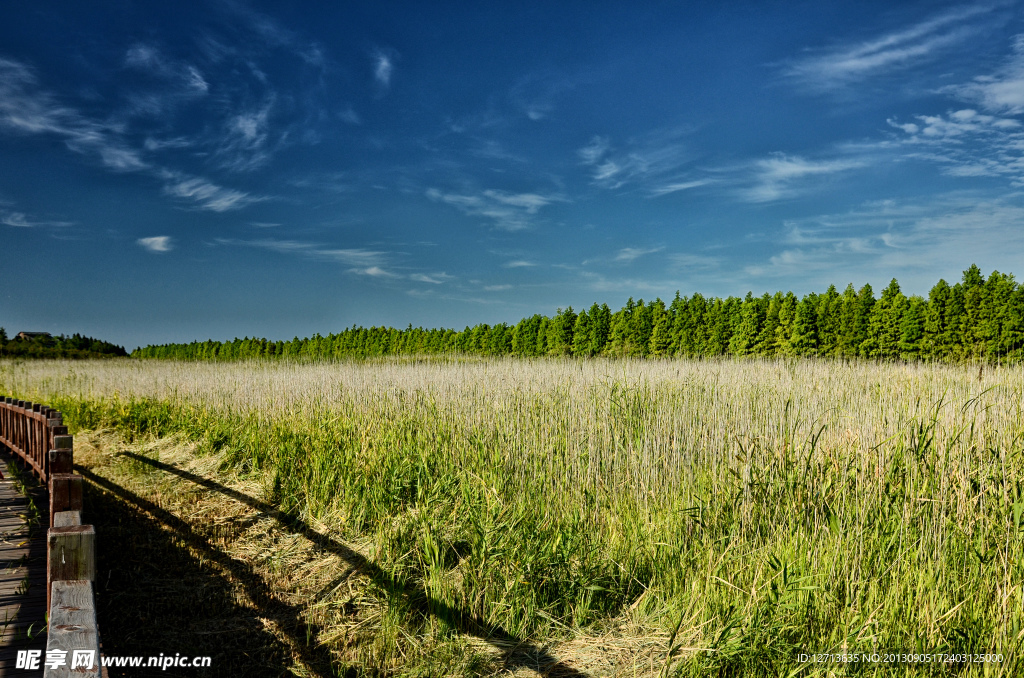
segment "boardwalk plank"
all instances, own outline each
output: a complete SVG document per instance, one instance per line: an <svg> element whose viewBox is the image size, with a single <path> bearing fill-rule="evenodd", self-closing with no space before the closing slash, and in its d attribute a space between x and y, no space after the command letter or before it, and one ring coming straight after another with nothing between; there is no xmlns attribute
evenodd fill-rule
<svg viewBox="0 0 1024 678"><path fill-rule="evenodd" d="M26 649L46 650L45 624L46 553L45 530L40 530L30 538L30 526L26 523L30 501L16 490L9 467L11 457L7 454L0 454L0 471L5 477L0 482L0 676L32 676L39 678L41 672L15 668L17 650ZM24 634L30 629L34 632L31 639ZM28 592L23 591L27 576ZM46 499L41 494L37 502Z"/></svg>

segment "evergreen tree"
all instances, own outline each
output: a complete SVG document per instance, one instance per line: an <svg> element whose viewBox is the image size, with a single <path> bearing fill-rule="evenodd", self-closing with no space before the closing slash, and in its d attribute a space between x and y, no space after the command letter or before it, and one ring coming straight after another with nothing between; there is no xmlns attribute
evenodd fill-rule
<svg viewBox="0 0 1024 678"><path fill-rule="evenodd" d="M738 355L749 355L755 352L758 338L761 332L770 299L766 295L762 298L754 298L752 292L748 292L741 307L739 324L731 338L729 348L731 353Z"/></svg>
<svg viewBox="0 0 1024 678"><path fill-rule="evenodd" d="M573 333L577 317L571 306L564 310L559 309L550 324L548 338L548 354L553 355L571 355L573 344Z"/></svg>
<svg viewBox="0 0 1024 678"><path fill-rule="evenodd" d="M572 354L579 357L588 357L592 355L591 350L593 342L593 329L591 321L591 316L584 310L577 315L573 331Z"/></svg>
<svg viewBox="0 0 1024 678"><path fill-rule="evenodd" d="M900 353L904 359L916 359L922 356L926 307L926 303L924 299L918 296L912 296L907 301L900 324L900 334L899 347Z"/></svg>
<svg viewBox="0 0 1024 678"><path fill-rule="evenodd" d="M590 349L590 355L600 355L606 348L608 344L611 332L611 328L612 314L607 304L602 304L599 308L596 303L591 307L590 314L592 325L592 341Z"/></svg>
<svg viewBox="0 0 1024 678"><path fill-rule="evenodd" d="M817 312L818 324L818 355L836 355L839 351L839 343L841 335L841 298L834 285L830 285L825 294L819 297Z"/></svg>
<svg viewBox="0 0 1024 678"><path fill-rule="evenodd" d="M776 329L776 345L779 351L788 354L792 352L791 340L798 302L797 298L792 292L788 292L784 297L779 312L779 323Z"/></svg>
<svg viewBox="0 0 1024 678"><path fill-rule="evenodd" d="M869 339L865 346L863 355L874 358L893 359L900 355L900 343L901 321L906 302L906 298L902 293L895 277L883 292L881 297L872 307L869 320Z"/></svg>
<svg viewBox="0 0 1024 678"><path fill-rule="evenodd" d="M818 320L817 315L818 300L817 295L811 294L806 296L798 303L793 321L793 325L789 340L788 352L792 355L812 355L816 353L818 347L817 324Z"/></svg>
<svg viewBox="0 0 1024 678"><path fill-rule="evenodd" d="M781 309L785 299L781 292L777 292L769 299L763 326L756 341L756 350L758 354L769 357L775 356L778 351L777 339L780 320Z"/></svg>

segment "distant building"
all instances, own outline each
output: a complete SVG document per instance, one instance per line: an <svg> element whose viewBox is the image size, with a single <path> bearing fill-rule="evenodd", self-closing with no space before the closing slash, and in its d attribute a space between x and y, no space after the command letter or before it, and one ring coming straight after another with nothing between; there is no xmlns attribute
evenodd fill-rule
<svg viewBox="0 0 1024 678"><path fill-rule="evenodd" d="M16 336L17 339L27 340L38 339L47 339L51 337L51 334L47 332L19 332Z"/></svg>

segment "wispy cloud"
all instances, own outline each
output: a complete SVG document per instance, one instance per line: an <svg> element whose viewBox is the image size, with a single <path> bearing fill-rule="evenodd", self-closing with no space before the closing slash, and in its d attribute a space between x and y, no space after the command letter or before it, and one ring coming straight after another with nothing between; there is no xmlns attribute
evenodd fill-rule
<svg viewBox="0 0 1024 678"><path fill-rule="evenodd" d="M632 263L639 258L651 254L659 252L665 249L664 247L648 248L636 248L628 247L620 250L614 258L616 262Z"/></svg>
<svg viewBox="0 0 1024 678"><path fill-rule="evenodd" d="M558 195L544 195L537 193L515 193L489 189L476 194L467 194L445 193L433 188L426 192L427 198L454 206L469 216L482 217L491 220L497 229L507 231L517 231L532 227L532 218L542 208L555 202L566 202L565 198Z"/></svg>
<svg viewBox="0 0 1024 678"><path fill-rule="evenodd" d="M782 247L764 260L747 266L744 272L753 277L812 280L820 286L845 280L886 282L896 274L901 280L921 286L934 284L936 271L955 275L973 261L986 270L997 269L1011 271L1024 256L1024 206L1016 199L985 200L969 193L923 203L886 200L870 202L853 211L788 221L779 242Z"/></svg>
<svg viewBox="0 0 1024 678"><path fill-rule="evenodd" d="M1012 54L1004 66L995 73L990 75L979 76L969 83L949 87L944 90L952 93L964 100L976 103L989 112L1006 115L1018 115L1024 112L1024 34L1015 36Z"/></svg>
<svg viewBox="0 0 1024 678"><path fill-rule="evenodd" d="M385 90L389 88L391 83L398 54L393 50L389 50L377 49L373 55L373 76L378 86Z"/></svg>
<svg viewBox="0 0 1024 678"><path fill-rule="evenodd" d="M911 26L862 41L811 52L803 58L792 60L784 66L784 75L813 89L829 90L938 57L949 49L976 36L980 28L975 22L992 13L993 5L980 4L955 8L931 17Z"/></svg>
<svg viewBox="0 0 1024 678"><path fill-rule="evenodd" d="M810 177L827 175L862 167L866 164L866 160L841 158L816 161L794 156L777 153L768 158L759 160L754 164L753 185L741 190L740 194L742 198L750 202L768 202L790 197L798 193L802 187L798 186L798 182Z"/></svg>
<svg viewBox="0 0 1024 678"><path fill-rule="evenodd" d="M0 58L0 127L20 134L47 134L62 139L70 150L96 157L108 168L118 171L139 171L149 167L138 151L130 147L121 137L115 127L89 119L73 108L60 104L54 95L40 88L35 73L26 65L12 60Z"/></svg>
<svg viewBox="0 0 1024 678"><path fill-rule="evenodd" d="M0 209L0 222L4 225L16 228L59 227L73 226L73 222L62 221L40 220L27 215L23 212Z"/></svg>
<svg viewBox="0 0 1024 678"><path fill-rule="evenodd" d="M175 94L199 96L207 94L209 90L209 84L196 66L180 62L167 58L154 45L138 44L126 51L124 63L126 67L136 70L161 79L171 84Z"/></svg>
<svg viewBox="0 0 1024 678"><path fill-rule="evenodd" d="M504 263L503 265L504 268L516 268L533 267L537 265L536 263L530 261L524 260L514 260Z"/></svg>
<svg viewBox="0 0 1024 678"><path fill-rule="evenodd" d="M154 236L137 239L136 243L144 249L151 252L160 253L171 251L174 247L172 239L168 236Z"/></svg>
<svg viewBox="0 0 1024 678"><path fill-rule="evenodd" d="M682 191L686 191L715 183L713 179L701 179L681 182L671 183L656 187L649 190L650 197L657 197Z"/></svg>
<svg viewBox="0 0 1024 678"><path fill-rule="evenodd" d="M692 158L681 139L691 132L687 127L663 130L658 130L639 138L630 140L620 148L616 148L607 137L595 136L585 145L576 151L581 163L588 168L593 183L600 188L615 189L634 183L647 183L656 181L663 185L667 179L677 184L678 169Z"/></svg>
<svg viewBox="0 0 1024 678"><path fill-rule="evenodd" d="M413 274L409 276L409 279L413 281L437 285L442 284L454 278L455 277L442 272L428 275L424 274Z"/></svg>
<svg viewBox="0 0 1024 678"><path fill-rule="evenodd" d="M160 174L167 182L164 187L165 193L174 197L193 200L199 204L200 208L217 212L224 212L241 208L254 202L258 202L267 199L262 197L253 196L246 192L222 187L200 177L189 177L180 173L166 170Z"/></svg>
<svg viewBox="0 0 1024 678"><path fill-rule="evenodd" d="M334 262L348 267L346 273L384 279L398 279L408 277L387 268L388 252L363 248L335 248L321 244L301 241L272 239L242 240L217 238L215 242L222 245L248 247L262 249L287 255L292 255L319 261ZM435 274L434 278L443 277L446 274ZM423 281L418 278L408 276L415 280ZM440 279L431 282L444 282Z"/></svg>
<svg viewBox="0 0 1024 678"><path fill-rule="evenodd" d="M0 59L0 127L16 133L50 135L62 139L71 151L95 157L107 168L119 172L143 172L159 177L164 183L164 192L171 196L194 200L204 209L221 212L240 208L253 202L265 199L242 191L224 188L202 178L187 176L179 172L154 165L144 160L141 151L131 146L117 126L94 121L73 108L58 103L54 95L40 88L34 72L26 65L7 59Z"/></svg>
<svg viewBox="0 0 1024 678"><path fill-rule="evenodd" d="M261 106L243 111L233 116L226 122L224 135L220 140L216 155L222 167L234 171L249 171L265 165L271 156L268 150L269 124L270 115L276 99L271 93Z"/></svg>

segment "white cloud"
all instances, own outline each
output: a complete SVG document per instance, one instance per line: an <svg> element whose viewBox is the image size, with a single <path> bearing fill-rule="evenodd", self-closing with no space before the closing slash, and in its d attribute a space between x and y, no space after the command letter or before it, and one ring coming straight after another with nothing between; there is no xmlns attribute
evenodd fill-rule
<svg viewBox="0 0 1024 678"><path fill-rule="evenodd" d="M388 253L364 248L333 248L322 244L299 241L270 239L248 240L219 239L215 240L220 245L258 248L283 254L300 256L311 260L334 262L348 267L345 272L376 278L397 279L407 277L386 269ZM439 283L448 278L447 274L434 274L435 279L430 281ZM423 276L408 276L413 279L422 281Z"/></svg>
<svg viewBox="0 0 1024 678"><path fill-rule="evenodd" d="M509 284L502 284L498 285L490 285L483 288L486 291L505 291L513 288L513 286Z"/></svg>
<svg viewBox="0 0 1024 678"><path fill-rule="evenodd" d="M492 220L497 229L507 231L517 231L532 227L532 217L542 208L555 202L565 202L566 198L556 195L543 195L536 193L514 193L490 189L474 195L447 193L432 188L425 193L429 199L452 205L469 216L480 217Z"/></svg>
<svg viewBox="0 0 1024 678"><path fill-rule="evenodd" d="M52 94L40 89L34 72L25 65L8 59L0 59L0 127L20 134L48 134L61 138L69 149L75 152L96 156L105 166L118 171L139 171L149 167L138 152L126 144L115 127L91 120L72 108L60 104Z"/></svg>
<svg viewBox="0 0 1024 678"><path fill-rule="evenodd" d="M267 147L270 114L276 100L271 94L260 107L247 110L232 116L226 123L224 136L220 140L216 155L220 161L222 167L234 171L247 171L256 169L266 164L270 157Z"/></svg>
<svg viewBox="0 0 1024 678"><path fill-rule="evenodd" d="M533 267L538 264L525 260L514 260L503 264L503 267L508 268L514 268Z"/></svg>
<svg viewBox="0 0 1024 678"><path fill-rule="evenodd" d="M639 138L628 140L623 150L615 149L607 137L594 136L587 145L577 149L577 154L584 166L588 167L594 184L604 189L616 189L631 183L662 181L690 159L690 155L680 140L691 131L687 128L677 128L657 130Z"/></svg>
<svg viewBox="0 0 1024 678"><path fill-rule="evenodd" d="M714 183L710 178L690 181L671 183L650 189L649 194L652 197L657 197L677 192L690 190L696 188L708 185Z"/></svg>
<svg viewBox="0 0 1024 678"><path fill-rule="evenodd" d="M866 281L885 283L895 275L910 289L925 294L939 275L960 277L958 273L974 262L986 271L996 269L1011 273L1024 258L1024 207L1017 199L985 200L969 193L922 203L903 203L890 200L867 203L858 210L787 222L780 249L761 261L747 266L746 273L754 277L810 280L820 287L843 281Z"/></svg>
<svg viewBox="0 0 1024 678"><path fill-rule="evenodd" d="M64 227L73 225L73 222L40 220L30 217L22 212L0 209L0 223L10 227L19 228L54 227Z"/></svg>
<svg viewBox="0 0 1024 678"><path fill-rule="evenodd" d="M771 157L757 161L754 166L754 185L741 191L741 196L746 200L752 202L768 202L792 196L799 191L795 184L800 180L808 177L826 175L862 167L866 164L864 160L844 159L835 159L820 161L813 161L797 156L793 156L777 153Z"/></svg>
<svg viewBox="0 0 1024 678"><path fill-rule="evenodd" d="M195 200L201 208L217 212L223 212L241 208L253 202L264 200L266 198L254 197L245 192L224 188L199 177L188 177L176 172L165 171L160 174L167 182L163 190L168 194L175 197Z"/></svg>
<svg viewBox="0 0 1024 678"><path fill-rule="evenodd" d="M594 136L588 144L577 151L584 164L591 165L595 164L609 151L610 147L608 139L600 136Z"/></svg>
<svg viewBox="0 0 1024 678"><path fill-rule="evenodd" d="M383 88L387 89L390 85L394 70L394 63L396 56L393 52L389 52L378 50L373 57L373 70L374 78L379 85Z"/></svg>
<svg viewBox="0 0 1024 678"><path fill-rule="evenodd" d="M640 257L655 253L662 251L665 247L650 248L646 249L642 248L634 248L628 247L620 250L615 257L615 261L629 263L633 262Z"/></svg>
<svg viewBox="0 0 1024 678"><path fill-rule="evenodd" d="M1001 114L1019 115L1024 112L1024 33L1014 37L1013 53L1005 65L993 75L979 76L969 83L946 88L945 91L950 92L965 100L974 102L990 112Z"/></svg>
<svg viewBox="0 0 1024 678"><path fill-rule="evenodd" d="M194 66L174 61L166 58L154 47L149 45L139 44L127 50L125 57L125 66L173 83L177 94L205 95L209 90L209 85L199 70Z"/></svg>
<svg viewBox="0 0 1024 678"><path fill-rule="evenodd" d="M136 243L148 251L156 253L167 252L173 250L173 244L172 239L168 236L154 236L137 239Z"/></svg>
<svg viewBox="0 0 1024 678"><path fill-rule="evenodd" d="M354 268L348 270L348 272L367 276L385 278L399 278L401 276L385 270L377 266L373 266L363 269Z"/></svg>
<svg viewBox="0 0 1024 678"><path fill-rule="evenodd" d="M453 278L453 276L443 273L436 273L431 275L419 274L411 274L408 279L418 282L433 284L441 284Z"/></svg>
<svg viewBox="0 0 1024 678"><path fill-rule="evenodd" d="M977 34L979 27L968 22L980 19L994 8L990 5L976 5L950 10L909 27L856 43L842 45L813 53L809 56L789 62L784 71L785 75L815 89L827 90L937 57L949 48L969 40Z"/></svg>

